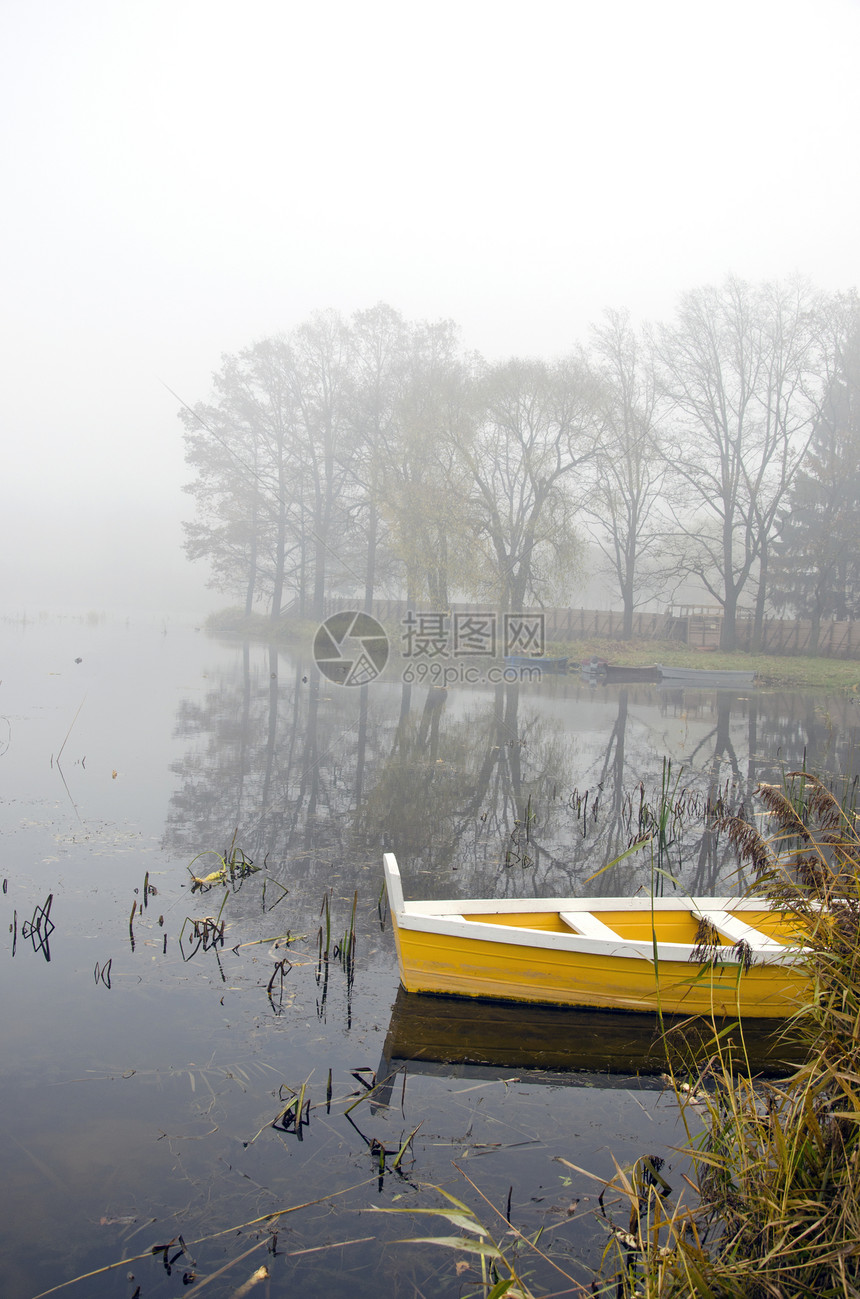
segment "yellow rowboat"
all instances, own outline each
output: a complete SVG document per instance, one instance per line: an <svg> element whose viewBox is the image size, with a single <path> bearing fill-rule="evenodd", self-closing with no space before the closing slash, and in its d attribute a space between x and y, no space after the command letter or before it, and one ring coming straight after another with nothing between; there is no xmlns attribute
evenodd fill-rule
<svg viewBox="0 0 860 1299"><path fill-rule="evenodd" d="M405 902L397 860L390 852L382 858L402 983L407 992L427 992L566 1006L729 1017L786 1018L809 998L811 987L803 941L792 918L755 898L575 898Z"/></svg>

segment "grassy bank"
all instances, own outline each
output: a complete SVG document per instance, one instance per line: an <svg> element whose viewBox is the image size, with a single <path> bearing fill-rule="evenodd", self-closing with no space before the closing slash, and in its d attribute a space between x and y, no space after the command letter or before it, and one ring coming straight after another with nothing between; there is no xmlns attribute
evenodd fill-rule
<svg viewBox="0 0 860 1299"><path fill-rule="evenodd" d="M804 656L782 656L693 649L676 641L636 640L627 642L592 638L581 642L554 645L546 652L554 654L566 654L575 661L584 661L594 656L622 666L650 666L656 663L702 669L738 669L757 672L757 685L778 688L801 688L860 691L860 661Z"/></svg>
<svg viewBox="0 0 860 1299"><path fill-rule="evenodd" d="M208 633L215 636L233 637L278 645L291 646L310 654L318 623L314 621L292 617L284 617L275 621L262 614L246 615L241 608L226 608L208 616L204 626Z"/></svg>
<svg viewBox="0 0 860 1299"><path fill-rule="evenodd" d="M784 689L813 689L860 692L860 661L803 656L780 656L695 650L677 642L646 639L618 641L593 637L573 642L558 642L547 646L547 655L567 655L573 663L585 661L594 656L622 666L652 666L657 662L674 666L755 670L759 686ZM212 635L238 636L285 646L310 654L317 622L289 617L274 621L256 613L247 618L241 609L226 609L210 616L205 626ZM388 630L394 652L400 648L400 628L391 626Z"/></svg>

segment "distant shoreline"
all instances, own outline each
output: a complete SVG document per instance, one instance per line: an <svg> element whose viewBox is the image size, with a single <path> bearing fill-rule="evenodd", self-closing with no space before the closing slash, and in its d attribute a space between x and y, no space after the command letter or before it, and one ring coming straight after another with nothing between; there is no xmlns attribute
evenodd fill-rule
<svg viewBox="0 0 860 1299"><path fill-rule="evenodd" d="M657 661L669 665L705 669L742 669L755 671L757 687L780 689L810 689L857 693L860 700L860 661L821 657L759 654L692 649L677 642L640 639L621 641L592 637L581 641L549 643L546 647L547 656L566 655L573 664L597 657L622 666L653 666ZM268 617L257 614L247 617L239 609L225 609L209 616L205 624L208 634L236 636L287 646L304 645L309 653L317 625L313 620L285 617L274 624Z"/></svg>

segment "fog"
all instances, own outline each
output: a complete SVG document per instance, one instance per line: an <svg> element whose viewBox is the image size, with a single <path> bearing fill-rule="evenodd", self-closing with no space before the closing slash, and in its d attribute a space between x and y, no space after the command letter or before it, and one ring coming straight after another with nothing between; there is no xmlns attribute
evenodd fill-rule
<svg viewBox="0 0 860 1299"><path fill-rule="evenodd" d="M175 392L190 403L206 397L220 358L329 306L348 313L384 300L411 318L454 318L466 344L492 359L512 354L555 356L573 348L607 307L628 307L637 320L667 318L680 291L734 274L754 280L803 273L827 291L860 284L856 72L860 11L854 0L766 0L690 5L688 0L520 3L385 3L302 5L276 0L7 0L0 10L0 109L3 173L3 508L0 512L0 610L133 608L194 615L226 600L205 588L205 572L182 555L181 519L192 517Z"/></svg>

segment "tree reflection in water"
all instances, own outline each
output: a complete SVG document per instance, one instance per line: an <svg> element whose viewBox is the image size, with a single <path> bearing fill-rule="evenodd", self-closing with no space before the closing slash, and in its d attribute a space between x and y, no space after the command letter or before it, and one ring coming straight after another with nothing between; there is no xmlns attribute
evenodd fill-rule
<svg viewBox="0 0 860 1299"><path fill-rule="evenodd" d="M275 648L244 645L201 701L184 701L176 725L189 746L177 770L182 780L169 808L166 846L190 854L229 842L236 831L244 852L294 889L304 884L317 898L335 875L377 865L382 847L396 851L415 896L493 896L587 894L611 895L671 887L671 879L693 892L707 894L745 883L728 878L734 863L712 824L712 811L749 809L754 786L804 762L838 776L848 771L854 733L851 701L762 691L666 690L647 684L592 687L575 678L547 678L540 684L442 690L381 681L355 689L333 686L307 665ZM603 871L643 835L651 840L645 848Z"/></svg>

